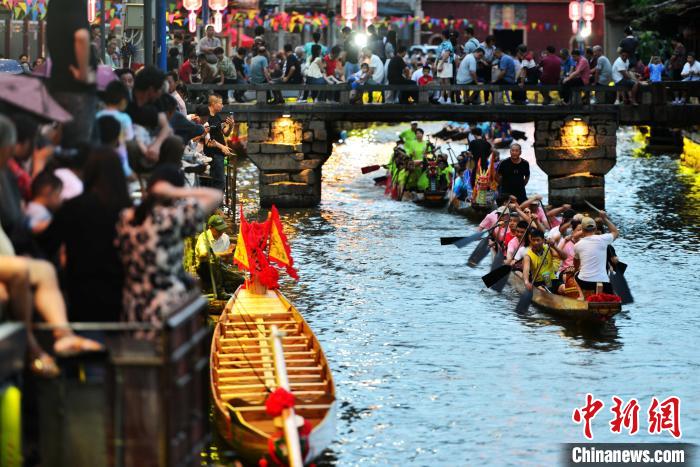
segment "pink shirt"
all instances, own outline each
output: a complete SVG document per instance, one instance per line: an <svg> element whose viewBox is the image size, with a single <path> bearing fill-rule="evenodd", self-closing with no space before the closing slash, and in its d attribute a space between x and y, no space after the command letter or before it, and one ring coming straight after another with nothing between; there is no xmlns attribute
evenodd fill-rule
<svg viewBox="0 0 700 467"><path fill-rule="evenodd" d="M510 241L507 246L506 255L506 257L510 258L514 258L516 252L520 241L517 237L513 237Z"/></svg>
<svg viewBox="0 0 700 467"><path fill-rule="evenodd" d="M558 247L567 255L567 258L561 262L559 270L560 272L569 267L574 266L574 257L575 253L574 248L575 243L570 240L566 241L562 239Z"/></svg>
<svg viewBox="0 0 700 467"><path fill-rule="evenodd" d="M483 229L483 230L487 230L496 225L496 224L498 220L499 214L495 209L494 211L485 216L485 217L479 225L479 227Z"/></svg>
<svg viewBox="0 0 700 467"><path fill-rule="evenodd" d="M575 71L579 72L578 75L582 80L585 85L589 84L590 78L591 73L589 64L587 59L580 57L575 69Z"/></svg>

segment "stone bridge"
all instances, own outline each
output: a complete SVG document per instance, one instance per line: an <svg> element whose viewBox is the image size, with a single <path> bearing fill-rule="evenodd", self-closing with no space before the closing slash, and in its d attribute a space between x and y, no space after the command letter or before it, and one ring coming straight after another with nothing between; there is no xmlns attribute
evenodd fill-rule
<svg viewBox="0 0 700 467"><path fill-rule="evenodd" d="M488 121L535 122L534 148L537 164L549 177L549 202L553 204L570 203L579 207L585 199L604 207L604 176L616 164L616 131L620 125L649 125L671 128L685 127L700 123L700 105L670 105L677 92L700 93L700 83L665 83L641 88L641 105L585 105L581 103L581 93L575 91L572 105L508 105L503 102L502 94L517 87L512 86L443 86L442 89L454 91L492 91L496 97L488 105L467 105L461 104L435 105L427 103L428 94L442 88L422 88L416 104L396 104L392 103L357 105L349 104L349 88L345 85L332 86L272 85L261 86L243 85L212 86L192 85L188 90L195 93L228 90L254 90L259 102L226 106L224 111L234 113L237 120L248 123L248 155L260 171L260 198L262 206L299 207L314 206L320 202L322 166L331 154L333 142L337 140L341 130L354 122L369 123L420 121ZM291 91L333 91L340 103L297 103L274 105L265 103L268 90ZM396 91L417 89L404 86L365 86L365 91ZM558 86L526 85L525 90L559 90ZM614 94L614 87L589 88L595 90L598 98L606 93Z"/></svg>

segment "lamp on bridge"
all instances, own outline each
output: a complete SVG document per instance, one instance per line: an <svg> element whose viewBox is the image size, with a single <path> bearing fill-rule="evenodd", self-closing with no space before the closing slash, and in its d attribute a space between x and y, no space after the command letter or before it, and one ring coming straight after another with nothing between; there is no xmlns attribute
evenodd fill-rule
<svg viewBox="0 0 700 467"><path fill-rule="evenodd" d="M362 0L361 9L361 15L363 19L364 19L366 23L366 28L370 25L372 20L377 16L377 0Z"/></svg>
<svg viewBox="0 0 700 467"><path fill-rule="evenodd" d="M202 0L183 0L183 7L189 11L188 22L189 33L195 33L197 29L197 15L196 11L202 7Z"/></svg>
<svg viewBox="0 0 700 467"><path fill-rule="evenodd" d="M590 0L571 0L569 4L569 18L572 22L572 32L578 35L580 43L588 37L589 37L592 31L592 27L591 23L595 17L595 3Z"/></svg>
<svg viewBox="0 0 700 467"><path fill-rule="evenodd" d="M222 20L223 16L222 11L228 7L228 0L208 0L208 5L210 9L215 10L214 19L214 29L216 33L221 33L222 29Z"/></svg>
<svg viewBox="0 0 700 467"><path fill-rule="evenodd" d="M358 7L357 0L341 0L341 15L343 19L345 19L347 27L351 27L352 22L357 16L357 11Z"/></svg>
<svg viewBox="0 0 700 467"><path fill-rule="evenodd" d="M87 3L87 18L89 23L91 23L95 21L96 15L96 0L88 0Z"/></svg>

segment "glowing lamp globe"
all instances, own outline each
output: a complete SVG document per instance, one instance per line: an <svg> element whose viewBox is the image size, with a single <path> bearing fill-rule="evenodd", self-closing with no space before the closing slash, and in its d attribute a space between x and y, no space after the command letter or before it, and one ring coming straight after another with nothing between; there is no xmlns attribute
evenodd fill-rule
<svg viewBox="0 0 700 467"><path fill-rule="evenodd" d="M377 0L362 0L361 9L361 15L364 20L368 23L376 17L377 13Z"/></svg>
<svg viewBox="0 0 700 467"><path fill-rule="evenodd" d="M208 0L208 4L210 9L215 10L214 19L214 29L216 33L220 33L222 30L222 20L223 16L222 11L228 7L228 0Z"/></svg>
<svg viewBox="0 0 700 467"><path fill-rule="evenodd" d="M584 20L589 22L594 20L595 16L595 5L592 1L588 0L583 3L581 18Z"/></svg>
<svg viewBox="0 0 700 467"><path fill-rule="evenodd" d="M358 7L357 0L341 0L341 14L342 18L346 20L346 25L349 27L352 20L354 20L357 16L357 11Z"/></svg>
<svg viewBox="0 0 700 467"><path fill-rule="evenodd" d="M183 7L189 11L188 21L189 27L189 32L193 33L196 32L197 24L197 16L196 11L202 7L202 0L183 0Z"/></svg>
<svg viewBox="0 0 700 467"><path fill-rule="evenodd" d="M96 17L96 0L88 0L87 3L87 18L90 23L94 22Z"/></svg>
<svg viewBox="0 0 700 467"><path fill-rule="evenodd" d="M569 4L569 19L572 21L578 21L580 20L582 16L581 5L578 0L572 0Z"/></svg>

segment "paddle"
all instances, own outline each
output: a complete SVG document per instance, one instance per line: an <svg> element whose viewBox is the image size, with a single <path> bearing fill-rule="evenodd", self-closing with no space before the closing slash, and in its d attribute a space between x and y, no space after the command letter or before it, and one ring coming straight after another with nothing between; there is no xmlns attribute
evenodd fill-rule
<svg viewBox="0 0 700 467"><path fill-rule="evenodd" d="M532 301L534 293L534 283L533 285L533 289L526 289L521 295L517 305L515 309L516 313L523 314L527 311ZM540 271L546 260L551 248L547 247L544 255L533 277L537 278Z"/></svg>
<svg viewBox="0 0 700 467"><path fill-rule="evenodd" d="M447 245L456 244L460 248L461 248L483 236L484 232L480 231L465 237L441 237L440 240L441 245Z"/></svg>
<svg viewBox="0 0 700 467"><path fill-rule="evenodd" d="M483 276L482 279L487 288L491 288L499 292L503 290L506 282L505 278L512 272L512 265L498 265L498 267L492 267L492 271ZM519 241L516 250L517 254L524 240L528 234L532 224L529 224L525 232ZM503 260L501 260L501 264L502 264Z"/></svg>
<svg viewBox="0 0 700 467"><path fill-rule="evenodd" d="M375 184L376 184L380 185L385 183L387 179L387 176L382 176L380 177L375 177L374 180Z"/></svg>
<svg viewBox="0 0 700 467"><path fill-rule="evenodd" d="M489 236L482 238L482 239L477 246L470 256L467 262L468 266L474 267L478 265L488 254L489 250L489 244L488 246ZM505 208L500 214L494 226L489 230L489 235L498 227L499 223L505 212L509 212L506 204Z"/></svg>
<svg viewBox="0 0 700 467"><path fill-rule="evenodd" d="M361 168L362 175L363 174L365 174L373 172L380 169L382 167L379 165L375 165L377 164L373 165L367 166Z"/></svg>

